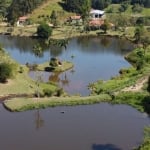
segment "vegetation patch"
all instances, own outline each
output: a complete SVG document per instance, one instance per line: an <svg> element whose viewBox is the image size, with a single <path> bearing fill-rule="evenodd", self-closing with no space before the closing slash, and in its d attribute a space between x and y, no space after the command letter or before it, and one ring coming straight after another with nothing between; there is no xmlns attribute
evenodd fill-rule
<svg viewBox="0 0 150 150"><path fill-rule="evenodd" d="M5 101L4 100L4 105L8 110L13 111L23 111L27 110L43 108L59 106L69 106L82 105L86 105L98 103L103 102L111 102L111 97L107 94L103 94L101 95L85 97L74 96L68 97L56 97L34 98L17 98Z"/></svg>
<svg viewBox="0 0 150 150"><path fill-rule="evenodd" d="M44 64L39 64L37 68L39 71L52 71L59 72L63 72L72 68L73 66L73 64L72 63L67 61L62 61L64 62L60 62L62 63L54 66L52 65L48 62L42 63Z"/></svg>

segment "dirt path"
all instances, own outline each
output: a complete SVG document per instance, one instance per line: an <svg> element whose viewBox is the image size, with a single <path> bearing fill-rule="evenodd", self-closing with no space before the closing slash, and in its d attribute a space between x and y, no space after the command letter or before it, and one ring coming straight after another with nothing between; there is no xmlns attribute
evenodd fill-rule
<svg viewBox="0 0 150 150"><path fill-rule="evenodd" d="M148 81L148 77L150 76L146 75L148 76L145 76L137 80L136 84L132 86L124 88L122 91L126 92L130 91L133 92L137 92L141 90L142 90L143 85Z"/></svg>

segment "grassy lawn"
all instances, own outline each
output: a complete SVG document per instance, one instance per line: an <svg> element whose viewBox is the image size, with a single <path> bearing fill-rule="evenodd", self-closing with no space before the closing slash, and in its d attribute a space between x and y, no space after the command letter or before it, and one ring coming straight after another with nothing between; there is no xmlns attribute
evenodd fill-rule
<svg viewBox="0 0 150 150"><path fill-rule="evenodd" d="M83 97L76 96L66 97L55 97L43 98L37 99L39 98L29 99L25 98L25 99L16 98L11 100L8 100L4 102L5 107L11 111L22 111L34 109L50 107L61 106L66 106L83 105L93 104L97 103L104 102L108 101L107 102L111 101L111 97L110 96L106 94L102 94L102 95Z"/></svg>
<svg viewBox="0 0 150 150"><path fill-rule="evenodd" d="M132 12L132 5L129 5L126 11L121 13L128 16L150 16L150 9L148 8L143 8L142 12L138 13L136 13ZM113 14L119 13L119 10L118 10L120 6L120 4L113 4L109 5L106 9L105 7L105 11L108 12L110 9L112 11L112 15Z"/></svg>
<svg viewBox="0 0 150 150"><path fill-rule="evenodd" d="M64 19L65 19L69 16L73 14L74 13L68 13L67 11L63 10L63 9L59 3L63 1L61 0L47 0L47 2L46 2L42 5L40 6L36 9L30 14L30 17L33 22L37 23L46 19L50 16L52 11L55 10L57 12L58 18L58 19L60 23L64 21Z"/></svg>
<svg viewBox="0 0 150 150"><path fill-rule="evenodd" d="M0 83L0 96L5 96L11 94L34 94L37 88L36 81L33 81L28 75L28 67L27 69L24 65L23 70L24 70L23 73L17 73L14 79L9 79L7 84L6 82L5 84ZM39 91L41 91L45 88L48 88L52 90L53 91L54 91L58 88L55 85L46 83L38 83L40 84L39 87Z"/></svg>

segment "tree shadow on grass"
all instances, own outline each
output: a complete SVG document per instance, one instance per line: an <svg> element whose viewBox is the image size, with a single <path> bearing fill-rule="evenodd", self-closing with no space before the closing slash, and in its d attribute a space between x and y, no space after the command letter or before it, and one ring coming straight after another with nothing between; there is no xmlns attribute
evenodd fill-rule
<svg viewBox="0 0 150 150"><path fill-rule="evenodd" d="M121 150L121 149L112 144L93 144L92 146L92 150Z"/></svg>

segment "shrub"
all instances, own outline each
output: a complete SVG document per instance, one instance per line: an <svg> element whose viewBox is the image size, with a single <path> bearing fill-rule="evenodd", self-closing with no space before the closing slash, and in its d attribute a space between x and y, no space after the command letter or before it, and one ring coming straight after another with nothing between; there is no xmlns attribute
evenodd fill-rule
<svg viewBox="0 0 150 150"><path fill-rule="evenodd" d="M53 95L53 91L51 89L45 88L47 89L43 89L43 92L44 96L48 96L49 97Z"/></svg>
<svg viewBox="0 0 150 150"><path fill-rule="evenodd" d="M57 91L56 96L60 97L61 96L64 94L63 88L59 88Z"/></svg>
<svg viewBox="0 0 150 150"><path fill-rule="evenodd" d="M8 80L7 79L12 77L13 75L13 70L11 64L3 63L1 63L0 66L0 82L4 83Z"/></svg>
<svg viewBox="0 0 150 150"><path fill-rule="evenodd" d="M50 25L47 25L49 24L43 23L39 25L37 29L37 33L38 37L46 39L48 39L48 38L52 33L52 28L48 26Z"/></svg>

